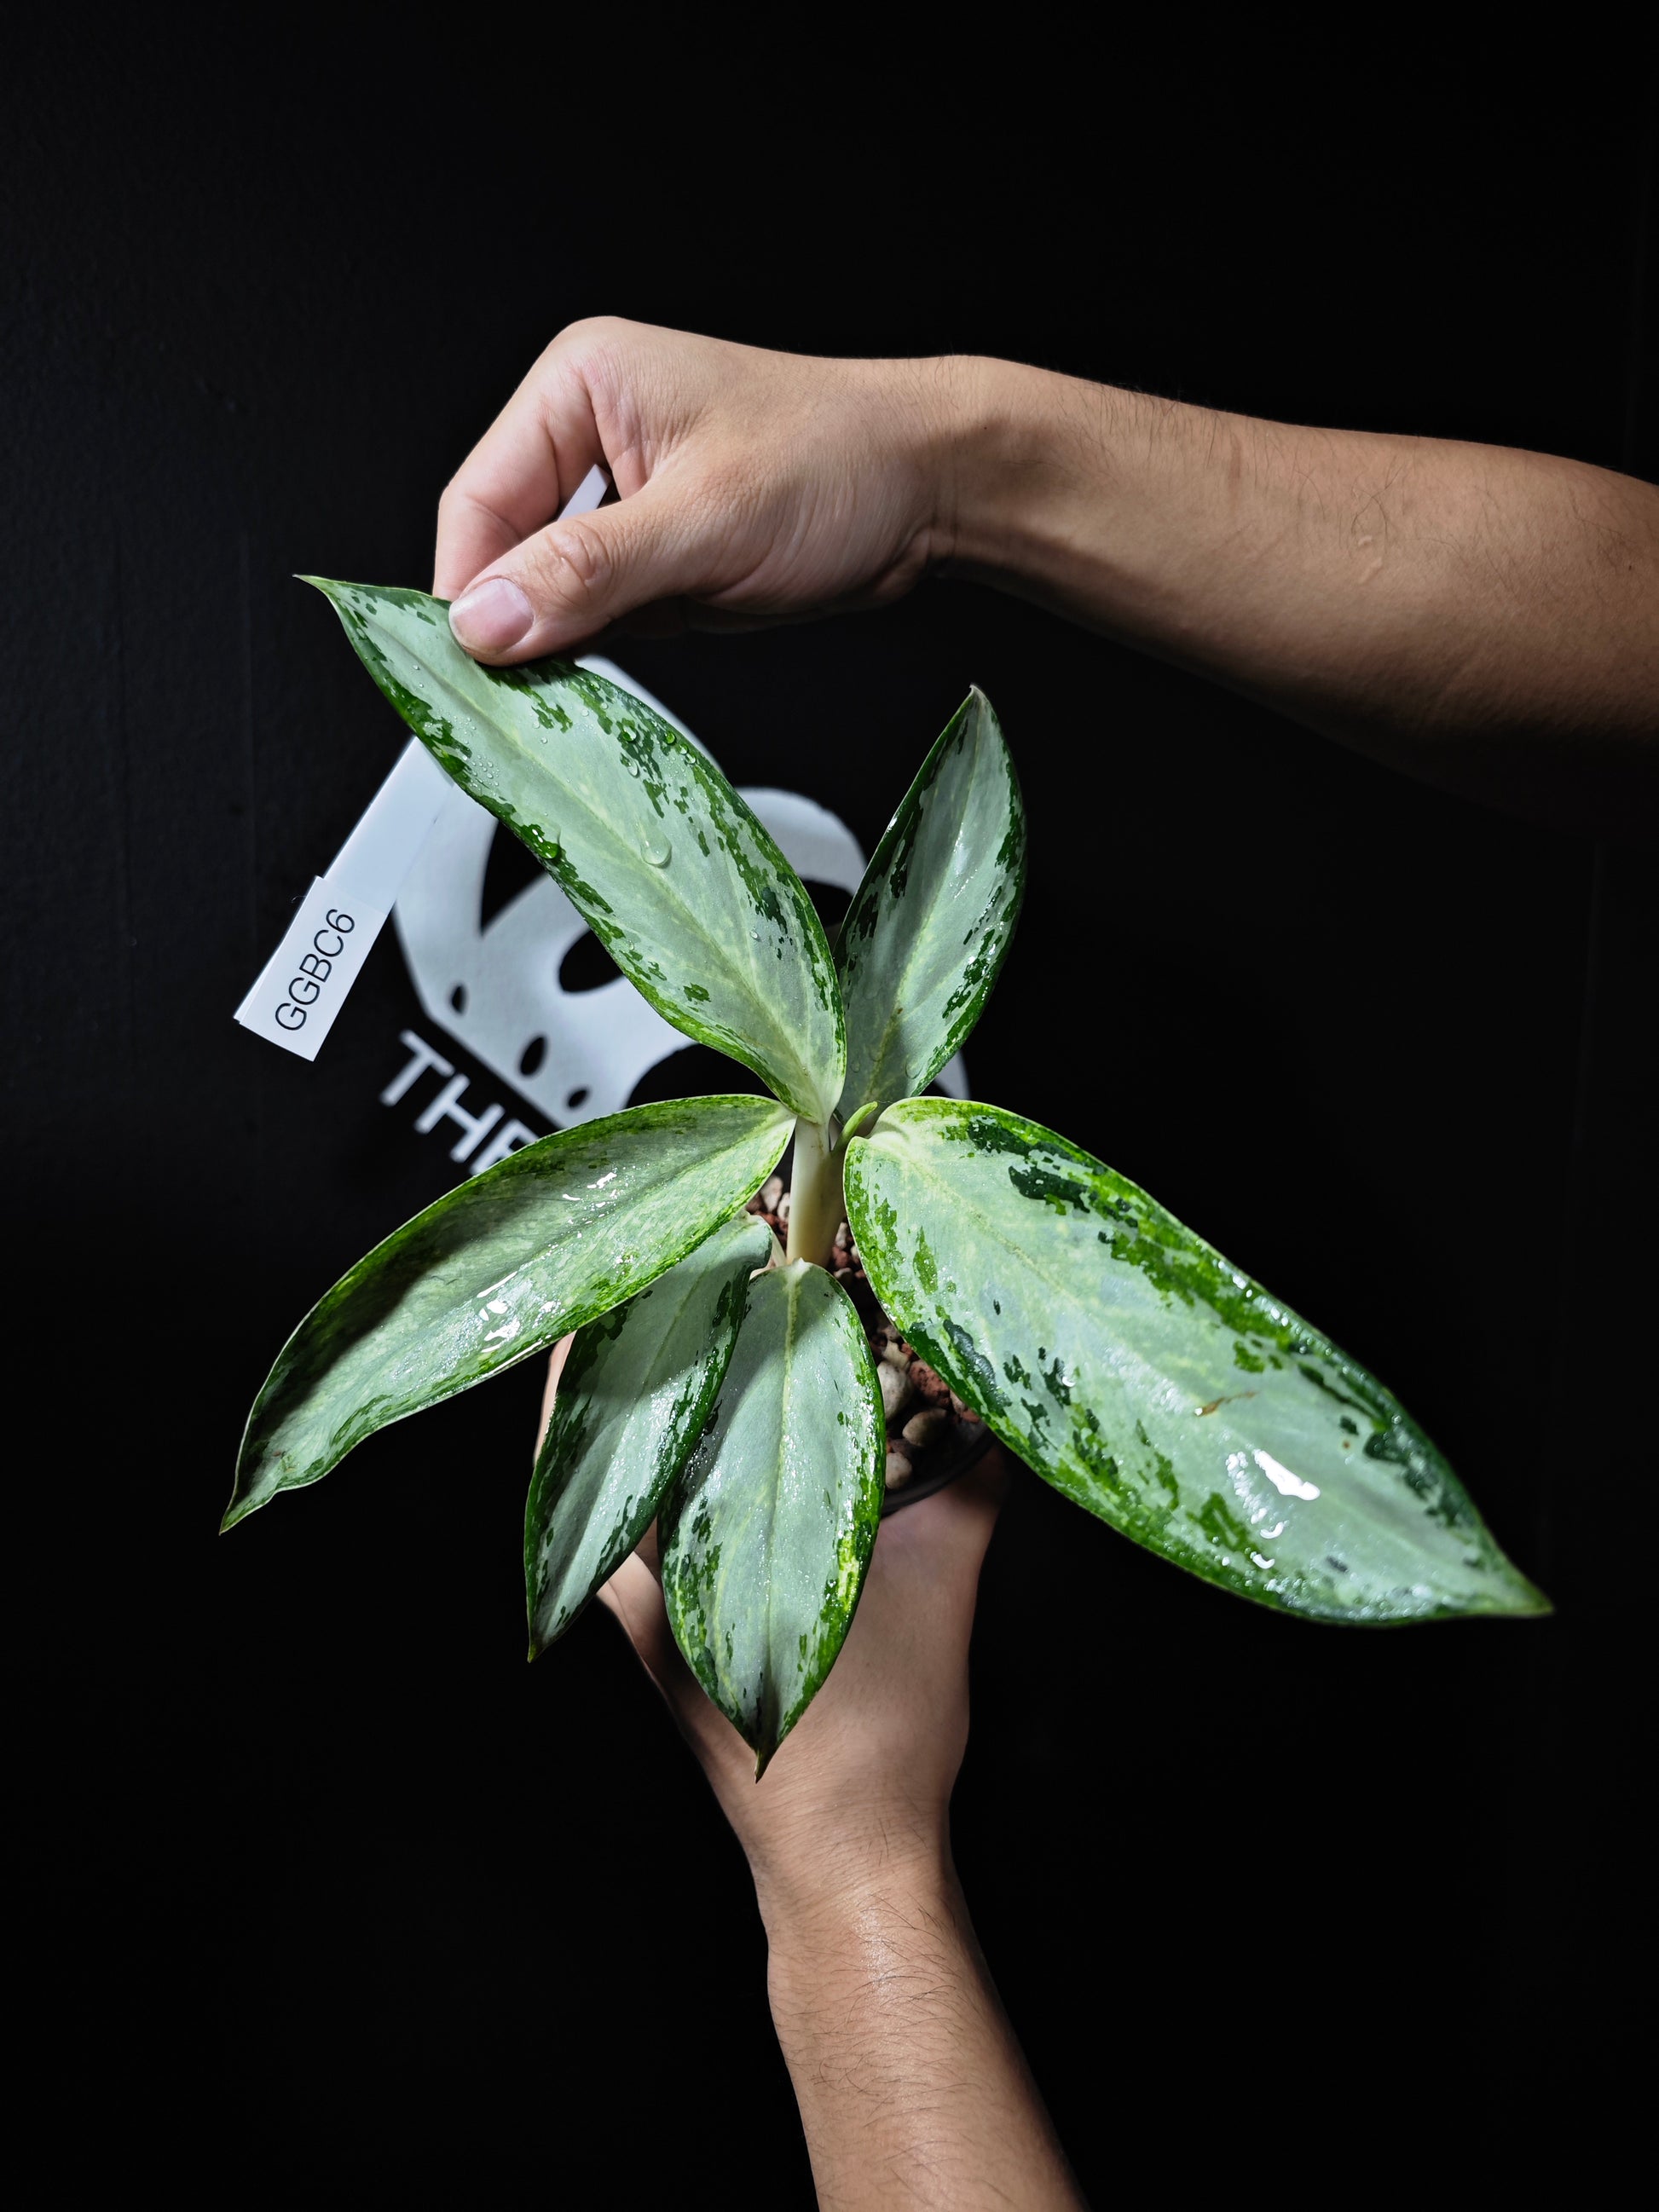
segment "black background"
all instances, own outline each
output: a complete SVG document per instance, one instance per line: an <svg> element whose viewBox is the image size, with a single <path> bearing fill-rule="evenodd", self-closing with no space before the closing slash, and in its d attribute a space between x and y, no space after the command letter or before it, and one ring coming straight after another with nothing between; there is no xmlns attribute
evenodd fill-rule
<svg viewBox="0 0 1659 2212"><path fill-rule="evenodd" d="M94 40L75 17L21 34L8 150L8 1117L17 1689L46 1762L23 1822L41 1857L26 1923L49 1961L38 2033L69 2171L132 2159L295 2191L331 2175L489 2203L526 2185L574 2200L810 2203L805 2151L765 2007L763 1944L738 1852L613 1626L596 1613L536 1669L524 1668L518 1541L538 1376L528 1368L369 1442L331 1483L216 1539L243 1412L287 1328L343 1267L458 1173L379 1099L415 1004L389 931L314 1069L232 1027L230 1012L391 762L401 734L298 570L425 584L438 489L559 325L600 311L822 352L987 351L1276 417L1505 441L1652 472L1642 281L1651 173L1652 56L1592 9L1544 49L1466 44L1216 47L1174 19L1136 44L1035 22L948 80L837 26L766 68L642 21L590 36L478 21L369 42L222 46L161 27ZM739 779L807 791L872 843L919 755L973 678L998 703L1026 783L1034 869L1020 939L969 1055L974 1091L1056 1125L1135 1177L1384 1376L1453 1456L1506 1548L1558 1601L1554 1620L1372 1635L1314 1630L1243 1605L1146 1557L1028 1478L1010 1502L986 1572L957 1849L988 1954L1085 2187L1103 2203L1145 2153L1249 2171L1409 2181L1433 2145L1472 2179L1594 2110L1630 2027L1626 1714L1610 1626L1644 1586L1651 1307L1642 1276L1650 1120L1639 1080L1656 952L1650 855L1521 823L1395 777L1253 707L972 587L932 583L896 611L755 638L617 647Z"/></svg>

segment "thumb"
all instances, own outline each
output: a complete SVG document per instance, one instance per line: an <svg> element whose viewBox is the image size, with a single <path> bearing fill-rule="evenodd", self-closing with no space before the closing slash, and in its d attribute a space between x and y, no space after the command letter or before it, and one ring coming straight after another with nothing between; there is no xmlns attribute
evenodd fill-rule
<svg viewBox="0 0 1659 2212"><path fill-rule="evenodd" d="M491 563L450 606L451 628L459 643L474 658L491 665L508 665L547 653L568 650L639 607L710 587L714 582L706 510L683 489L652 483L616 505L551 524Z"/></svg>

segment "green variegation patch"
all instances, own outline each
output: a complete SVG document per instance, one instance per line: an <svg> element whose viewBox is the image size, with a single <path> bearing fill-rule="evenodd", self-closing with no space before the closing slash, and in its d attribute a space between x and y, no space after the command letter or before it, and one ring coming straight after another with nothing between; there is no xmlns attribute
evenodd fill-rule
<svg viewBox="0 0 1659 2212"><path fill-rule="evenodd" d="M862 1585L880 1516L885 1443L881 1401L870 1348L851 1301L823 1270L798 1261L752 1282L741 1333L708 1431L665 1500L659 1525L664 1595L676 1639L702 1686L757 1754L758 1775L822 1684L844 1640Z"/></svg>
<svg viewBox="0 0 1659 2212"><path fill-rule="evenodd" d="M251 1413L225 1525L230 1527L281 1491L315 1482L376 1430L474 1385L634 1295L694 1249L741 1205L775 1164L788 1139L788 1115L773 1101L735 1095L639 1107L540 1140L448 1194L383 1242L325 1294L285 1345Z"/></svg>
<svg viewBox="0 0 1659 2212"><path fill-rule="evenodd" d="M577 1331L560 1376L554 1412L535 1467L526 1510L525 1561L532 1656L557 1638L638 1543L654 1516L664 1489L680 1470L703 1429L737 1340L750 1273L768 1265L775 1243L766 1225L746 1213L717 1229L693 1252L644 1290Z"/></svg>
<svg viewBox="0 0 1659 2212"><path fill-rule="evenodd" d="M625 975L674 1027L749 1066L794 1112L824 1124L842 1092L845 1060L843 1018L831 953L810 896L765 829L715 766L637 697L594 673L556 659L500 671L479 665L453 639L445 603L417 592L309 579L329 597L374 680L450 776L521 838L558 882Z"/></svg>
<svg viewBox="0 0 1659 2212"><path fill-rule="evenodd" d="M1127 1180L1053 1133L995 1108L914 1098L885 1114L875 1136L852 1143L844 1178L850 1218L873 1286L911 1340L1019 1455L1067 1495L1158 1553L1241 1594L1317 1620L1376 1623L1547 1609L1540 1595L1503 1556L1442 1454L1378 1382Z"/></svg>
<svg viewBox="0 0 1659 2212"><path fill-rule="evenodd" d="M878 847L838 935L836 954L848 1024L848 1065L841 1110L848 1115L870 1100L881 1105L923 1090L970 1033L1001 968L1024 893L1026 841L1024 809L1013 764L991 704L976 687L937 741Z"/></svg>

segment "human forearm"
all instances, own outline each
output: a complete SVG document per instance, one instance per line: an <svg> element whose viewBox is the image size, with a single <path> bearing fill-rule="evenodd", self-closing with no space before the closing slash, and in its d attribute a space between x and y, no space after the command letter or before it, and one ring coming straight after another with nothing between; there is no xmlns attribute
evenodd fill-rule
<svg viewBox="0 0 1659 2212"><path fill-rule="evenodd" d="M1071 2211L1083 2203L978 1948L948 1850L941 1842L825 1889L810 1881L760 1886L769 1947L769 1987L775 2023L799 2104L821 2207L878 2212L881 2206L1019 2207L1030 2212Z"/></svg>
<svg viewBox="0 0 1659 2212"><path fill-rule="evenodd" d="M617 623L732 629L893 602L931 568L980 579L1224 684L1408 771L1568 827L1632 830L1659 817L1659 489L1586 464L1508 448L1287 425L1152 398L1015 364L969 357L884 362L806 360L600 318L560 334L450 485L441 505L434 579L466 649L498 665L574 647ZM620 499L594 514L549 521L594 462L610 467Z"/></svg>
<svg viewBox="0 0 1659 2212"><path fill-rule="evenodd" d="M1659 728L1659 492L1632 479L1556 457L1445 441L1295 428L1143 397L1007 363L965 360L953 368L939 536L947 568L1048 605L1108 635L1207 675L1401 767L1479 795L1553 809L1564 794L1627 827L1632 805L1654 807Z"/></svg>
<svg viewBox="0 0 1659 2212"><path fill-rule="evenodd" d="M1082 2203L976 1945L949 1853L947 1808L968 1736L968 1644L980 1568L1007 1473L994 1450L953 1486L884 1520L857 1615L832 1676L756 1785L753 1755L705 1696L672 1644L649 1546L627 1563L603 1593L667 1698L746 1855L769 1942L769 1988L775 2025L799 2105L822 2207L873 2211L936 2203L959 2212L1072 2212Z"/></svg>

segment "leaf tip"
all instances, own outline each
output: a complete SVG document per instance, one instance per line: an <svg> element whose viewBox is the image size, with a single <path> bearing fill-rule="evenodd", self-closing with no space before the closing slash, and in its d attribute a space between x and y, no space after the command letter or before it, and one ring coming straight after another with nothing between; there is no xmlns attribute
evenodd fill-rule
<svg viewBox="0 0 1659 2212"><path fill-rule="evenodd" d="M1499 1617L1517 1618L1539 1618L1552 1615L1555 1609L1551 1598L1501 1551L1498 1556L1502 1572L1502 1591L1494 1594L1486 1610Z"/></svg>
<svg viewBox="0 0 1659 2212"><path fill-rule="evenodd" d="M244 1478L249 1471L246 1452L238 1463L231 1498L222 1518L219 1533L224 1534L280 1493L281 1484L260 1480L260 1470L256 1465L252 1480L245 1482Z"/></svg>
<svg viewBox="0 0 1659 2212"><path fill-rule="evenodd" d="M348 611L348 604L345 595L350 587L340 580L301 572L295 572L295 580L306 583L319 592L343 619Z"/></svg>
<svg viewBox="0 0 1659 2212"><path fill-rule="evenodd" d="M863 1124L878 1111L878 1102L873 1098L861 1104L853 1115L844 1122L842 1133L842 1143L843 1149L860 1131Z"/></svg>
<svg viewBox="0 0 1659 2212"><path fill-rule="evenodd" d="M1507 1609L1515 1616L1540 1618L1552 1616L1556 1609L1548 1595L1518 1571L1514 1571L1515 1602Z"/></svg>

